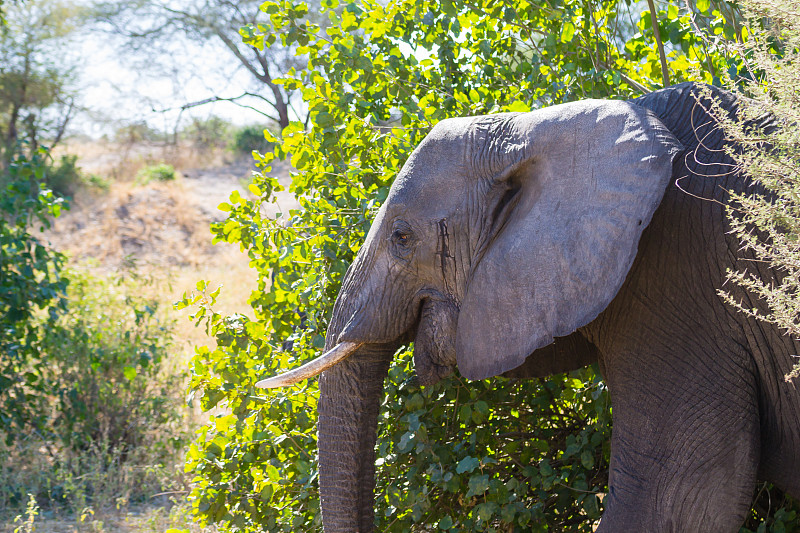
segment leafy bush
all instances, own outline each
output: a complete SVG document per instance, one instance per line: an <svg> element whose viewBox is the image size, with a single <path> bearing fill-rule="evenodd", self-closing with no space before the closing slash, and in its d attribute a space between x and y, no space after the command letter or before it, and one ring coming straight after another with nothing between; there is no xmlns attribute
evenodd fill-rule
<svg viewBox="0 0 800 533"><path fill-rule="evenodd" d="M224 147L230 138L232 126L228 121L219 117L213 115L205 119L193 118L190 124L182 130L181 135L195 146L199 148Z"/></svg>
<svg viewBox="0 0 800 533"><path fill-rule="evenodd" d="M220 207L230 212L226 221L211 226L217 240L240 244L259 273L259 287L251 296L252 319L240 313L225 317L214 311L216 292L201 284L196 295L186 295L178 306L198 305L194 318L205 323L216 338L216 348L198 348L192 362L192 391L202 394L203 409L224 408L198 432L185 467L196 476L192 496L195 514L225 531L320 531L315 421L318 392L315 380L290 389L263 392L254 388L256 380L312 359L322 346L331 309L345 273L391 183L409 154L435 123L444 118L507 111L523 111L580 98L629 98L658 87L666 70L672 82L700 79L713 82L717 73L739 65L725 54L724 39L735 30L710 4L698 2L698 13L680 13L674 4L658 11L655 29L648 11L637 12L636 3L564 1L557 6L511 2L413 1L339 4L333 0L322 3L332 24L323 32L303 19L308 7L302 2L266 2L262 7L270 16L273 34L256 27L244 28L245 42L259 48L279 39L309 55L308 67L279 81L288 90L300 89L311 114L311 126L295 123L284 129L274 152L256 158L261 172L250 186L254 202L235 194ZM591 531L602 510L610 421L606 391L593 368L544 380L516 381L499 378L466 384L458 375L424 390L415 385L408 351L396 356L389 371L378 427L376 512L377 531ZM280 186L268 173L273 158L289 159L295 170L291 186L303 209L290 211L290 225L265 215L261 207ZM654 31L670 39L669 64L661 64ZM693 23L714 29L706 37L693 34ZM281 347L291 339L291 354Z"/></svg>
<svg viewBox="0 0 800 533"><path fill-rule="evenodd" d="M53 164L47 173L46 182L49 187L57 194L62 197L73 195L77 187L82 181L82 175L77 165L77 155L62 155L57 164Z"/></svg>
<svg viewBox="0 0 800 533"><path fill-rule="evenodd" d="M177 174L173 166L165 163L161 163L154 165L150 165L143 168L137 173L136 183L140 185L145 185L153 181L162 182L172 181L177 178Z"/></svg>
<svg viewBox="0 0 800 533"><path fill-rule="evenodd" d="M142 498L156 486L165 487L167 467L187 440L180 400L175 394L185 380L168 359L172 336L172 324L152 300L143 296L147 282L127 272L127 277L108 279L64 268L64 257L46 246L30 232L35 228L48 226L50 218L59 214L64 202L43 186L51 167L46 149L37 149L30 158L18 154L0 178L4 193L0 197L0 400L0 508L4 513L25 506L30 492L42 505L64 504L78 512L89 502L104 498L112 502L117 498ZM170 471L171 484L179 478Z"/></svg>
<svg viewBox="0 0 800 533"><path fill-rule="evenodd" d="M18 430L42 423L44 413L33 408L34 401L49 391L43 379L40 355L40 344L43 334L66 309L65 293L68 281L60 274L65 258L59 253L52 250L31 233L35 228L49 228L50 217L58 216L65 204L44 186L49 154L45 149L39 148L29 158L19 151L0 178L0 187L4 191L0 196L0 355L0 427L7 442L12 441Z"/></svg>
<svg viewBox="0 0 800 533"><path fill-rule="evenodd" d="M23 506L29 492L45 508L63 507L76 513L93 502L108 503L124 497L125 501L141 500L181 481L171 468L188 439L179 392L186 377L170 358L173 323L155 301L142 295L152 280L127 272L125 277L99 277L88 272L72 269L64 274L71 280L67 296L69 312L51 321L38 344L39 356L36 362L42 384L42 393L34 398L29 397L30 408L36 410L38 423L17 429L15 443L0 449L0 508L13 509Z"/></svg>
<svg viewBox="0 0 800 533"><path fill-rule="evenodd" d="M48 368L47 376L55 400L51 406L53 414L48 426L59 444L79 451L99 442L111 450L121 450L125 453L138 447L164 445L151 437L153 431L161 432L180 418L179 403L174 393L182 384L182 376L169 366L173 322L159 309L156 300L139 295L145 284L137 277L103 279L85 272L73 270L68 273L70 280L68 296L69 313L63 316L47 331L41 345Z"/></svg>
<svg viewBox="0 0 800 533"><path fill-rule="evenodd" d="M45 184L57 195L63 197L71 197L82 187L92 188L102 190L109 190L110 184L108 180L100 176L93 174L85 174L77 164L78 155L62 155L57 162L50 163L45 173Z"/></svg>
<svg viewBox="0 0 800 533"><path fill-rule="evenodd" d="M271 151L275 144L267 140L264 133L265 129L263 126L249 125L235 130L231 148L236 152L244 154L249 154L254 151L262 153Z"/></svg>

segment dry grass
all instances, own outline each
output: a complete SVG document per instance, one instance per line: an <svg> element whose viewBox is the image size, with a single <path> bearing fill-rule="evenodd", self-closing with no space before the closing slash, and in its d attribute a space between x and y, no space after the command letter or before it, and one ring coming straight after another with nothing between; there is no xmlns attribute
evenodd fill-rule
<svg viewBox="0 0 800 533"><path fill-rule="evenodd" d="M73 200L71 210L61 216L47 236L56 248L67 253L76 261L95 259L101 269L113 270L126 269L134 265L147 274L155 272L169 281L167 291L158 297L162 305L171 305L185 292L191 292L199 279L208 280L212 286L225 285L218 300L217 311L226 314L237 312L247 314L247 301L257 282L256 272L248 267L249 260L236 246L223 243L212 245L209 226L212 221L224 219L224 214L215 208L236 188L244 197L249 194L242 186L253 168L249 156L234 159L231 153L218 148L200 150L187 143L172 145L71 142L60 148L62 152L78 155L78 166L86 172L114 178L109 191L104 193L84 191ZM183 177L171 182L136 185L133 180L141 167L160 162L171 163ZM211 340L188 320L188 313L178 317L177 340L187 353L192 353L192 346L209 344ZM291 194L285 191L277 194L279 202L265 208L284 212L297 205ZM287 169L277 167L278 179L288 188L289 181Z"/></svg>
<svg viewBox="0 0 800 533"><path fill-rule="evenodd" d="M36 533L163 533L170 530L176 530L182 533L214 533L218 530L215 526L204 527L192 521L187 505L175 499L171 504L153 505L140 505L115 509L96 511L90 508L85 509L83 514L68 519L56 518L47 518L40 515L34 516L32 524ZM15 521L0 526L0 533L13 533L18 527L21 533L27 533L26 524L31 519L24 514L18 516Z"/></svg>
<svg viewBox="0 0 800 533"><path fill-rule="evenodd" d="M213 254L207 234L208 219L199 208L186 200L182 180L172 183L152 183L140 188L131 184L114 184L108 194L78 198L72 202L72 209L54 222L54 230L48 233L48 238L56 248L67 253L76 260L92 258L109 267L116 268L134 262L163 265L184 266L201 262L206 255Z"/></svg>
<svg viewBox="0 0 800 533"><path fill-rule="evenodd" d="M209 226L212 221L224 219L224 214L215 208L236 188L245 197L248 193L240 185L249 175L252 163L249 157L231 161L231 155L219 149L200 151L186 143L175 146L135 145L129 146L102 142L68 144L62 149L79 156L78 165L85 172L112 175L115 179L108 191L103 193L84 191L72 201L71 210L60 217L46 236L56 249L66 252L74 261L95 260L99 269L124 270L134 267L148 275L155 273L168 281L168 290L157 297L162 305L171 305L185 292L193 291L198 280L207 280L214 286L225 285L218 301L218 311L223 313L246 312L249 295L256 286L256 273L248 267L248 259L236 246L223 243L213 245ZM183 177L171 182L136 185L133 180L140 168L157 162L166 162L173 165ZM178 341L189 353L192 346L208 344L211 339L191 324L185 313L178 317Z"/></svg>
<svg viewBox="0 0 800 533"><path fill-rule="evenodd" d="M22 500L5 508L0 507L0 532L5 533L20 527L22 532L27 531L23 524L32 520L36 531L68 532L77 531L165 531L144 527L148 522L162 524L171 523L183 527L191 523L184 498L188 490L189 476L183 472L182 454L144 448L134 449L122 461L118 452L97 446L79 453L56 451L62 455L56 466L50 454L53 445L34 438L16 441L13 446L2 450L5 460L0 473L2 498L8 504L16 497ZM103 524L115 526L105 529L96 529ZM31 512L32 504L36 505L35 514ZM116 526L127 524L122 530ZM195 524L193 531L201 531ZM26 492L18 492L23 486ZM163 438L162 434L153 438Z"/></svg>

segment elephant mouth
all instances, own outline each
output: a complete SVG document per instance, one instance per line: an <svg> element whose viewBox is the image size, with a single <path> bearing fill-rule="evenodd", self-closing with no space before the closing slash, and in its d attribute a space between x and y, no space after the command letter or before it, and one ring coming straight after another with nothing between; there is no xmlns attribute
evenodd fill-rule
<svg viewBox="0 0 800 533"><path fill-rule="evenodd" d="M459 307L453 300L436 291L432 291L430 295L421 301L420 310L417 323L413 331L414 347L414 366L417 377L421 385L432 385L452 373L456 363L455 338Z"/></svg>
<svg viewBox="0 0 800 533"><path fill-rule="evenodd" d="M414 322L391 343L399 347L414 341L414 364L418 381L423 385L432 385L452 373L456 363L455 336L459 307L454 300L435 290L427 289L420 292L415 299L418 303ZM363 340L343 340L340 335L339 341L331 348L313 360L295 369L257 382L255 387L264 388L275 388L292 386L304 380L314 377L345 360L363 346L374 342Z"/></svg>

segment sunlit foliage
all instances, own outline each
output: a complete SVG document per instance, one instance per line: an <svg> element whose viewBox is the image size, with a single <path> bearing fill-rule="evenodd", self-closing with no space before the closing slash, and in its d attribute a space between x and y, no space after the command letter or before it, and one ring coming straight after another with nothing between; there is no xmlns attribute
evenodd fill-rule
<svg viewBox="0 0 800 533"><path fill-rule="evenodd" d="M261 276L251 298L252 315L221 316L213 310L217 292L202 281L178 306L198 305L195 316L216 338L217 348L199 348L192 362L192 392L213 415L190 450L186 469L196 475L192 497L196 515L229 531L321 531L318 500L315 422L317 388L314 380L288 390L266 392L253 388L256 380L293 367L315 356L323 344L330 312L344 275L392 181L410 153L436 122L448 117L530 109L585 98L630 98L660 87L664 73L650 13L625 2L398 1L385 4L367 1L340 5L337 0L325 0L322 13L332 21L325 30L307 22L305 4L282 1L262 4L270 22L241 29L245 42L260 49L278 42L308 56L308 65L275 82L301 93L311 112L311 124L291 123L278 138L265 134L277 147L256 159L262 171L250 187L254 200L234 192L222 207L229 218L212 226L217 240L240 244ZM594 367L544 380L518 381L501 378L472 383L455 376L426 389L415 384L409 351L401 350L391 367L379 422L376 513L377 531L591 531L603 508L611 418L605 389ZM738 29L723 16L736 17L730 4L698 2L691 13L669 4L655 13L672 84L695 78L711 82L738 64L726 55L726 39L736 39ZM275 157L292 162L292 190L302 207L274 219L261 210L280 184L268 174Z"/></svg>

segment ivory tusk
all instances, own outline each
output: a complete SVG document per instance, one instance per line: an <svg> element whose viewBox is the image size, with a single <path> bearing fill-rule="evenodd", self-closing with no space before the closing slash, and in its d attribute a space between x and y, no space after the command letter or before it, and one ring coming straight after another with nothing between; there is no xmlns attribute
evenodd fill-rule
<svg viewBox="0 0 800 533"><path fill-rule="evenodd" d="M295 384L301 381L315 376L346 358L364 343L346 342L341 342L317 358L293 370L260 381L256 383L256 387L265 388L276 388L290 386Z"/></svg>

